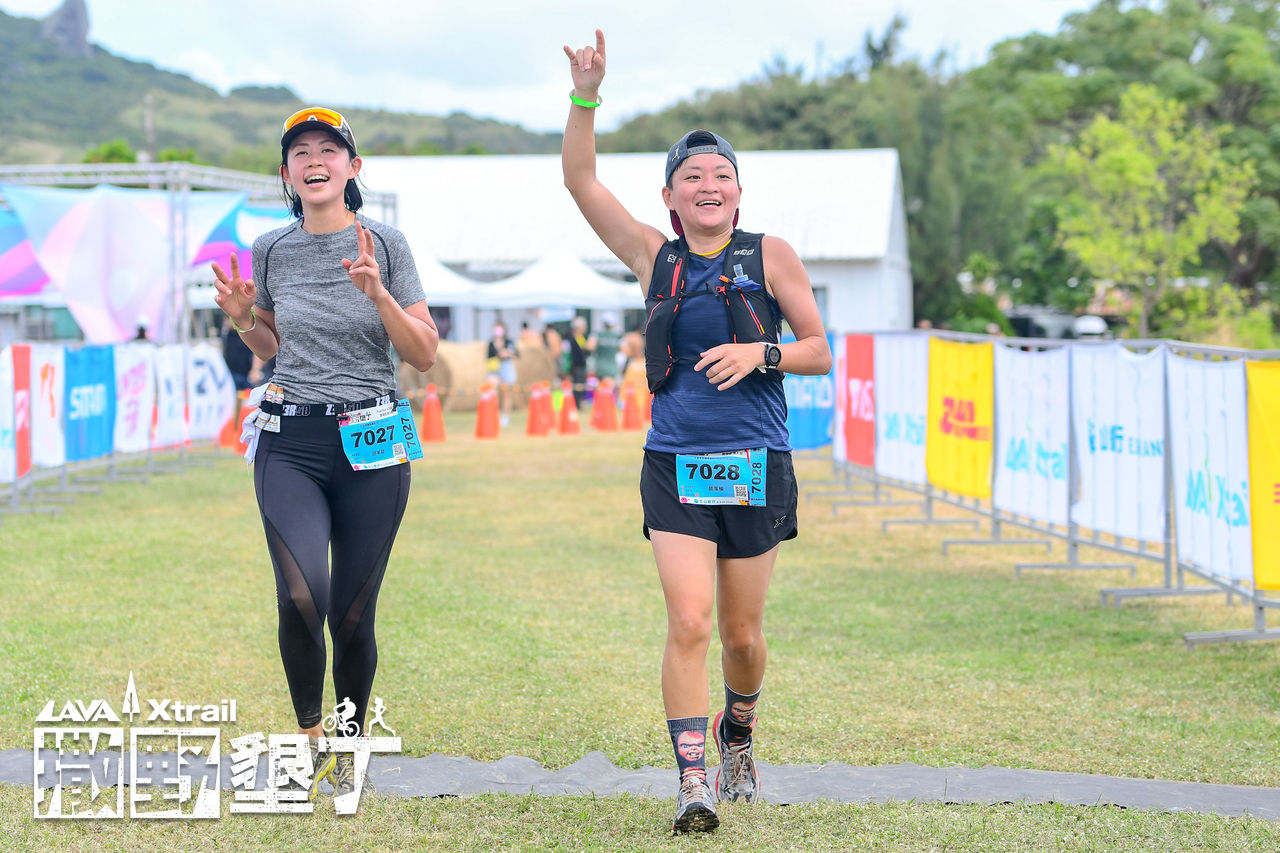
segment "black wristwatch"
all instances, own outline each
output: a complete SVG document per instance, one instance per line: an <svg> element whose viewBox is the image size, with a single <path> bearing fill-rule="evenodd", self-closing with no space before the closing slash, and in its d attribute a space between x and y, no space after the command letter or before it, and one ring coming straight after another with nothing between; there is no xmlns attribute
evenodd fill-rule
<svg viewBox="0 0 1280 853"><path fill-rule="evenodd" d="M764 345L765 350L763 368L776 370L779 369L782 354L779 346L775 343L765 342Z"/></svg>

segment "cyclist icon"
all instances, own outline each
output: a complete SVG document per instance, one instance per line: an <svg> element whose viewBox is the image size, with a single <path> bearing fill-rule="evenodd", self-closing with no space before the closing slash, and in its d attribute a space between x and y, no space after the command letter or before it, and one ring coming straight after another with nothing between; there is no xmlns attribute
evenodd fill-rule
<svg viewBox="0 0 1280 853"><path fill-rule="evenodd" d="M345 697L334 709L334 713L325 717L322 721L322 728L332 736L347 737L356 737L359 733L359 724L355 722L353 718L356 710L356 706L349 697Z"/></svg>

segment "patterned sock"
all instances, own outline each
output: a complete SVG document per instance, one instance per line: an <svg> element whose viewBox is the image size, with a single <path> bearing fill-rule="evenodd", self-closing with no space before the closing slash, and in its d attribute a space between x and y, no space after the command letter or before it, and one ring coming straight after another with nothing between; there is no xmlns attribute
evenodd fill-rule
<svg viewBox="0 0 1280 853"><path fill-rule="evenodd" d="M725 683L725 710L723 718L724 734L727 743L739 743L750 739L758 701L763 687L757 689L754 693L745 695L736 692Z"/></svg>
<svg viewBox="0 0 1280 853"><path fill-rule="evenodd" d="M705 751L708 716L667 719L668 728L672 743L681 780L692 774L701 777L705 782L706 774Z"/></svg>

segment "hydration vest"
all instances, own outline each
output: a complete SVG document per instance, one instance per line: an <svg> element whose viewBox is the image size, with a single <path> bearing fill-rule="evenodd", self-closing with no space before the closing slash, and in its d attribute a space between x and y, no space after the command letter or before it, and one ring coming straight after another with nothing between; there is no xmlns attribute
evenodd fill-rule
<svg viewBox="0 0 1280 853"><path fill-rule="evenodd" d="M724 249L722 273L710 292L721 301L727 311L733 343L780 342L781 326L770 304L764 284L765 279L762 256L762 234L735 229L730 244ZM676 361L671 349L671 331L681 303L687 296L685 291L689 251L684 236L664 243L657 255L646 300L647 321L645 327L645 366L649 391L656 392L665 383ZM782 371L770 370L764 373L778 382L783 378Z"/></svg>

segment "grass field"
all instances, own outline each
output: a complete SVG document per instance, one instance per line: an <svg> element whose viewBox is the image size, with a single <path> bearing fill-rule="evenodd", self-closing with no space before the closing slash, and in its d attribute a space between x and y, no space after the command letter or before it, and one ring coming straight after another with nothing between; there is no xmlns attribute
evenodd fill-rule
<svg viewBox="0 0 1280 853"><path fill-rule="evenodd" d="M1156 582L1154 565L1134 582L1121 573L1046 573L1014 580L1012 565L1041 551L963 549L941 556L942 529L879 534L879 521L894 510L844 510L838 520L818 499L801 506L801 536L783 548L766 615L770 662L757 737L759 758L770 763L989 765L1250 785L1280 785L1277 647L1263 644L1183 648L1182 631L1247 627L1249 612L1214 599L1129 603L1121 612L1097 606L1099 586ZM410 755L440 752L486 760L519 753L557 769L598 748L623 767L673 765L662 717L657 671L665 627L662 600L647 544L640 534L638 433L527 440L518 422L497 443L472 440L470 418L450 415L450 439L415 465L413 495L378 603L379 672L375 688ZM78 498L59 518L8 516L0 530L0 748L30 747L34 717L47 700L121 696L131 670L141 695L202 703L237 698L240 722L222 727L224 736L295 729L278 657L273 585L249 478L240 460L224 455L208 465ZM0 788L0 831L27 849L293 849L320 836L351 849L403 848L651 849L655 847L931 850L1275 850L1280 828L1262 821L1048 806L830 805L729 809L715 839L666 841L669 802L489 797L434 801L372 800L354 821L232 818L188 828L157 828L126 822L74 827L34 824L27 788ZM828 477L828 462L800 457L800 482ZM718 649L713 643L711 683L719 687Z"/></svg>

